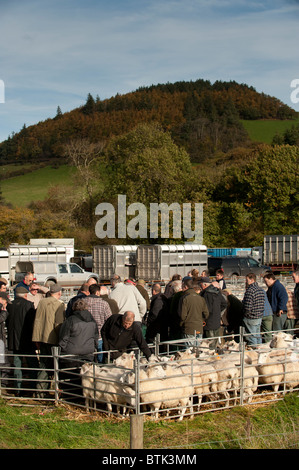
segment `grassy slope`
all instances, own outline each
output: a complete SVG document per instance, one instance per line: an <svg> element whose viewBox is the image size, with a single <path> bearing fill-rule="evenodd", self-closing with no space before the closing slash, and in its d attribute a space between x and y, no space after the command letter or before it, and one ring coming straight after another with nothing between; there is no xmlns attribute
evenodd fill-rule
<svg viewBox="0 0 299 470"><path fill-rule="evenodd" d="M10 178L1 182L2 195L6 202L10 203L14 206L24 207L32 201L35 200L42 200L46 197L48 189L53 185L58 185L62 184L67 185L71 185L71 176L73 169L66 165L64 165L56 169L49 166L36 170L31 173L27 173L21 176Z"/></svg>
<svg viewBox="0 0 299 470"><path fill-rule="evenodd" d="M247 131L251 139L251 140L271 144L272 140L276 133L282 134L288 129L295 125L299 124L299 117L295 120L243 120L241 121L244 127Z"/></svg>

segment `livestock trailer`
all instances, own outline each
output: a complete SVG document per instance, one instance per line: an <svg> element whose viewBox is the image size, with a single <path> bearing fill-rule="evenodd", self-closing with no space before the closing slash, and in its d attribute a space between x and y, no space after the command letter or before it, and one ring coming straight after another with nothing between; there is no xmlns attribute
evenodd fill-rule
<svg viewBox="0 0 299 470"><path fill-rule="evenodd" d="M0 276L8 281L9 281L9 258L8 251L4 249L0 249Z"/></svg>
<svg viewBox="0 0 299 470"><path fill-rule="evenodd" d="M11 286L15 283L15 277L16 263L19 261L34 261L39 262L43 261L45 262L52 261L56 263L63 262L69 262L74 255L74 239L42 239L38 241L37 239L32 239L29 245L12 244L8 247L9 271L9 275Z"/></svg>
<svg viewBox="0 0 299 470"><path fill-rule="evenodd" d="M179 274L183 277L187 275L189 271L194 268L199 270L200 274L202 270L207 269L207 247L203 245L190 244L182 245L156 245L139 245L136 254L136 277L139 279L143 279L146 281L168 281L175 274Z"/></svg>
<svg viewBox="0 0 299 470"><path fill-rule="evenodd" d="M299 235L268 235L264 237L264 243L263 262L271 267L272 270L278 272L285 270L296 270L298 266L299 254Z"/></svg>
<svg viewBox="0 0 299 470"><path fill-rule="evenodd" d="M98 245L93 247L93 266L92 268L93 272L99 275L101 281L109 281L114 274L118 274L123 279L131 277L135 278L136 256L137 245Z"/></svg>

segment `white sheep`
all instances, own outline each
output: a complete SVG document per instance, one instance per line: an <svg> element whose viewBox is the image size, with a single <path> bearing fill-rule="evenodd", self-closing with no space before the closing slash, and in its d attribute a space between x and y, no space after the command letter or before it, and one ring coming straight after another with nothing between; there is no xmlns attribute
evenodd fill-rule
<svg viewBox="0 0 299 470"><path fill-rule="evenodd" d="M131 387L124 386L121 379L125 370L114 367L100 367L93 364L86 364L81 367L81 377L83 390L87 411L89 411L89 405L91 401L98 402L102 402L106 404L109 416L112 412L112 404L116 405L118 416L125 416L127 409L127 405L135 406L135 394ZM123 410L121 415L120 411L121 406Z"/></svg>
<svg viewBox="0 0 299 470"><path fill-rule="evenodd" d="M136 359L135 353L133 351L129 353L124 353L120 356L112 361L118 367L122 367L130 369L133 369L134 365L134 362Z"/></svg>
<svg viewBox="0 0 299 470"><path fill-rule="evenodd" d="M266 385L271 385L271 386L276 395L280 386L285 385L286 388L291 390L299 385L299 355L293 352L284 358L274 353L262 353L259 358L258 365L256 366L259 374L259 384Z"/></svg>
<svg viewBox="0 0 299 470"><path fill-rule="evenodd" d="M270 347L273 348L286 348L293 347L293 336L290 334L280 331L272 335L272 339L270 343Z"/></svg>
<svg viewBox="0 0 299 470"><path fill-rule="evenodd" d="M185 374L191 375L192 379L192 383L194 388L194 395L198 397L197 409L199 410L203 397L211 401L214 395L218 391L217 384L218 376L217 372L213 366L211 362L206 362L201 358L199 359L195 358L195 354L190 349L185 351L176 353L176 358L178 361L179 366L180 366ZM211 360L211 356L208 356L210 360Z"/></svg>
<svg viewBox="0 0 299 470"><path fill-rule="evenodd" d="M226 357L220 357L220 359L215 361L213 364L218 376L217 381L217 392L219 397L224 397L225 401L225 407L229 406L230 395L229 391L231 393L235 404L236 401L239 385L240 369L238 365L236 365L236 361L229 359L230 355Z"/></svg>
<svg viewBox="0 0 299 470"><path fill-rule="evenodd" d="M160 409L180 408L179 413L179 420L182 420L186 412L187 407L191 406L190 399L193 393L193 388L191 385L191 377L184 377L182 370L178 367L170 366L167 362L164 364L149 364L145 369L140 369L139 376L140 380L139 387L141 405L147 405L153 415L154 419L158 419L158 414ZM125 375L124 382L132 385L135 384L135 376L134 372L129 372Z"/></svg>
<svg viewBox="0 0 299 470"><path fill-rule="evenodd" d="M254 393L255 392L256 392L258 387L258 383L259 375L257 370L255 366L254 365L246 364L245 362L243 370L243 397L244 401L248 401L246 402L251 404ZM241 370L240 372L240 382L241 380Z"/></svg>

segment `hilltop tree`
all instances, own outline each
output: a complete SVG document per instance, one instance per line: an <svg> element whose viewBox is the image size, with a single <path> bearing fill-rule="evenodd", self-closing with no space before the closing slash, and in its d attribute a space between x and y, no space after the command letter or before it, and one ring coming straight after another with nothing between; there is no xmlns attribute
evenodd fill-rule
<svg viewBox="0 0 299 470"><path fill-rule="evenodd" d="M87 115L88 115L92 114L95 110L96 108L96 104L94 99L90 93L88 93L87 99L85 104L82 108L82 112Z"/></svg>

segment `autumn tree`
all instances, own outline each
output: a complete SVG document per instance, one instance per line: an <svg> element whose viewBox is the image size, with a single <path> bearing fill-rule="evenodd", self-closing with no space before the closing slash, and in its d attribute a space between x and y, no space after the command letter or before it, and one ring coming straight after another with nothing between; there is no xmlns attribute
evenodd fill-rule
<svg viewBox="0 0 299 470"><path fill-rule="evenodd" d="M96 143L92 143L87 139L77 139L71 141L65 145L64 151L64 155L67 159L70 165L74 166L76 170L74 174L74 185L76 189L77 196L84 207L85 217L85 223L91 224L93 217L93 207L94 195L99 193L99 188L101 184L101 176L99 172L99 165L101 161L101 155L103 154L104 144L100 142Z"/></svg>

